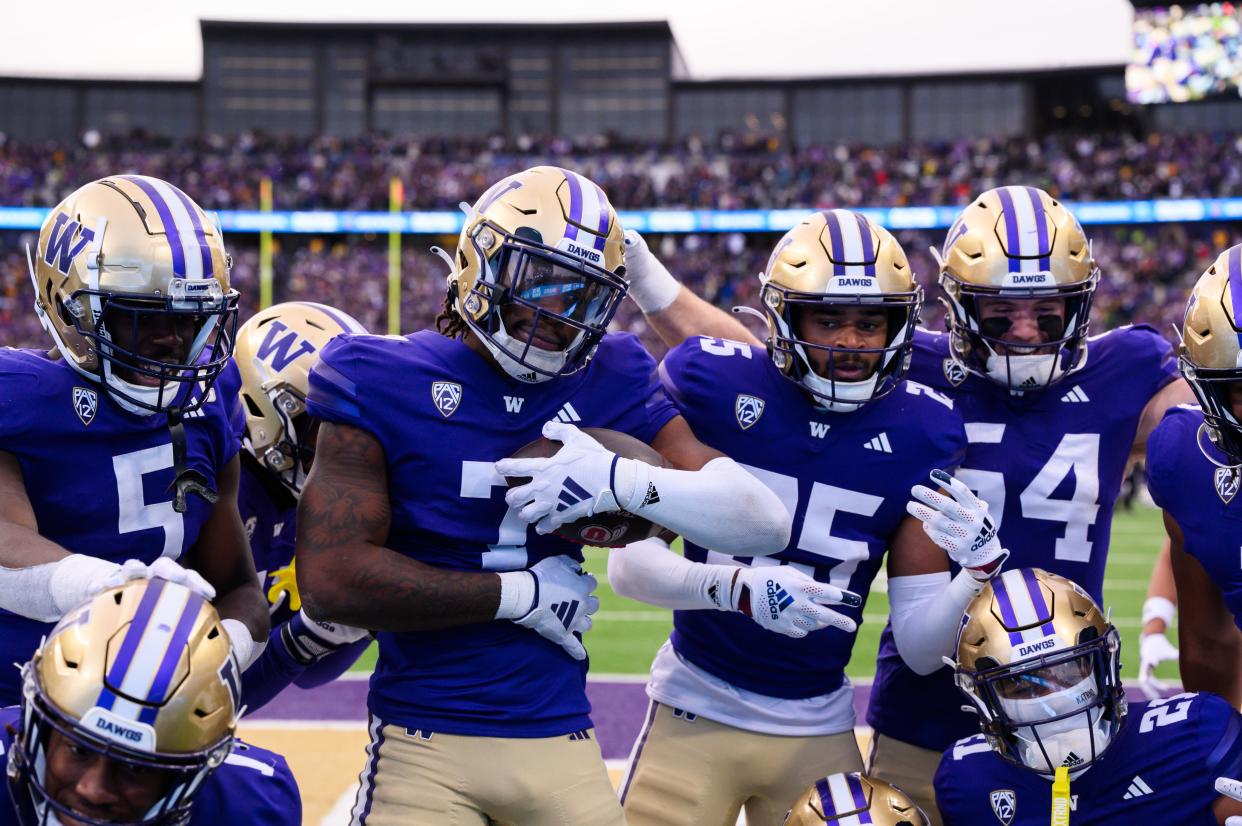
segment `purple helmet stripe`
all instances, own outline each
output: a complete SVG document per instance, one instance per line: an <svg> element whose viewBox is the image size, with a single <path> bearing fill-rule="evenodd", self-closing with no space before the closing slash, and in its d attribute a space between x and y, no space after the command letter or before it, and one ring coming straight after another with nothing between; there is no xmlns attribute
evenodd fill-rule
<svg viewBox="0 0 1242 826"><path fill-rule="evenodd" d="M858 223L865 262L870 262L865 265L865 275L873 277L877 274L875 262L876 252L872 243L872 235L870 222L860 213L855 212L854 215Z"/></svg>
<svg viewBox="0 0 1242 826"><path fill-rule="evenodd" d="M829 252L834 263L834 276L845 275L845 268L841 261L844 254L844 246L838 217L834 210L825 210L824 214L829 231L831 248Z"/></svg>
<svg viewBox="0 0 1242 826"><path fill-rule="evenodd" d="M1021 271L1021 263L1018 257L1021 251L1020 240L1017 224L1017 215L1008 187L1001 187L996 190L1001 201L1002 207L1002 214L1005 220L1007 240L1006 248L1008 252L1009 266L1009 272L1014 273Z"/></svg>
<svg viewBox="0 0 1242 826"><path fill-rule="evenodd" d="M1001 612L1002 618L1008 628L1017 627L1016 617L1012 605L1011 598L1008 592L1003 576L993 580L994 594ZM1009 637L1011 645L1016 645L1022 642L1021 633L1014 631L1009 631Z"/></svg>
<svg viewBox="0 0 1242 826"><path fill-rule="evenodd" d="M595 238L594 246L596 250L602 252L605 247L605 241L610 229L609 224L610 205L606 196L602 189L597 185L592 183L598 198L599 212L598 229L599 235Z"/></svg>
<svg viewBox="0 0 1242 826"><path fill-rule="evenodd" d="M581 223L583 208L583 196L579 182L575 174L566 170L562 170L569 187L570 197L570 210L569 221L566 229L565 238L578 239L578 229L577 224Z"/></svg>
<svg viewBox="0 0 1242 826"><path fill-rule="evenodd" d="M159 710L156 706L163 704L168 689L184 648L204 601L200 595L191 593L174 630L146 698L146 702L153 705L145 706L140 715L140 722L154 723Z"/></svg>
<svg viewBox="0 0 1242 826"><path fill-rule="evenodd" d="M861 824L872 824L873 820L870 814L865 792L858 774L853 773L845 775L846 783L852 795L860 825Z"/></svg>
<svg viewBox="0 0 1242 826"><path fill-rule="evenodd" d="M1037 616L1042 618L1046 617L1048 621L1042 624L1041 631L1046 635L1054 634L1055 630L1051 622L1052 616L1039 583L1035 576L1033 569L1026 568L1021 570L1025 585Z"/></svg>
<svg viewBox="0 0 1242 826"><path fill-rule="evenodd" d="M1233 311L1233 323L1238 332L1239 345L1242 346L1242 326L1239 322L1240 310L1242 310L1242 244L1229 248L1227 263L1230 295Z"/></svg>
<svg viewBox="0 0 1242 826"><path fill-rule="evenodd" d="M1046 271L1050 269L1050 247L1047 229L1047 221L1045 217L1045 211L1039 189L1029 187L1024 187L1032 203L1038 242L1038 250L1040 254L1039 265L1041 270Z"/></svg>
<svg viewBox="0 0 1242 826"><path fill-rule="evenodd" d="M130 624L112 667L105 681L106 686L120 686L137 650L166 581L158 578L150 581ZM111 709L116 696L105 686L96 704L103 708Z"/></svg>
<svg viewBox="0 0 1242 826"><path fill-rule="evenodd" d="M830 789L826 778L822 778L815 782L815 788L819 797L823 813L826 818L835 816L837 813Z"/></svg>
<svg viewBox="0 0 1242 826"><path fill-rule="evenodd" d="M162 197L154 187L140 176L127 176L119 177L136 185L147 195L154 205L160 217L171 251L174 275L184 278L186 274L186 265L180 235L171 212Z"/></svg>
<svg viewBox="0 0 1242 826"><path fill-rule="evenodd" d="M181 202L189 216L194 229L201 255L203 278L208 279L215 277L210 247L207 241L204 229L198 217L198 210L185 193L169 183L170 188Z"/></svg>

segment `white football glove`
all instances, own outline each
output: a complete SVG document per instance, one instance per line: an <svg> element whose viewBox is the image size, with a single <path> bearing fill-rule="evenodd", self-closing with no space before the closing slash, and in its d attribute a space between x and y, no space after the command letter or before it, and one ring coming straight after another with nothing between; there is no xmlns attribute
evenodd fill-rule
<svg viewBox="0 0 1242 826"><path fill-rule="evenodd" d="M916 501L907 503L907 512L921 521L924 530L936 545L944 549L952 560L978 580L987 581L998 573L1009 552L1001 547L995 526L988 512L988 504L975 496L967 485L942 470L931 470L930 476L933 481L950 493L946 496L924 485L916 485L910 491Z"/></svg>
<svg viewBox="0 0 1242 826"><path fill-rule="evenodd" d="M1149 700L1161 699L1166 688L1166 684L1154 677L1155 668L1161 663L1168 661L1177 661L1179 657L1179 649L1171 644L1163 632L1142 635L1140 644L1139 686Z"/></svg>
<svg viewBox="0 0 1242 826"><path fill-rule="evenodd" d="M1242 802L1242 781L1224 777L1218 777L1215 782L1215 789L1218 794L1236 801ZM1242 826L1242 816L1231 816L1226 819L1225 826Z"/></svg>
<svg viewBox="0 0 1242 826"><path fill-rule="evenodd" d="M825 606L836 605L860 606L862 601L859 595L816 580L803 572L789 566L763 566L736 569L732 581L729 608L747 615L763 628L793 638L803 638L813 631L831 626L850 633L857 629L856 621Z"/></svg>
<svg viewBox="0 0 1242 826"><path fill-rule="evenodd" d="M504 459L495 463L496 471L504 477L532 477L529 483L510 489L505 496L508 505L519 508L518 515L526 523L536 523L536 531L541 534L551 533L560 526L594 514L620 510L611 483L616 463L634 461L619 457L573 425L554 420L546 423L541 431L545 438L562 443L562 447L554 456L546 458Z"/></svg>
<svg viewBox="0 0 1242 826"><path fill-rule="evenodd" d="M673 303L680 293L681 285L650 250L644 238L635 230L626 230L623 239L627 277L629 284L628 294L646 315L657 314Z"/></svg>
<svg viewBox="0 0 1242 826"><path fill-rule="evenodd" d="M281 626L280 639L286 650L293 659L301 664L308 665L319 661L338 650L365 638L370 634L367 630L332 622L314 620L305 614L304 610L300 610L288 621Z"/></svg>
<svg viewBox="0 0 1242 826"><path fill-rule="evenodd" d="M127 560L110 576L102 582L101 590L119 586L136 579L163 579L183 586L209 601L215 598L216 592L213 586L209 583L196 571L185 568L169 557L160 557L149 565L135 559Z"/></svg>
<svg viewBox="0 0 1242 826"><path fill-rule="evenodd" d="M496 619L508 619L533 630L561 647L576 660L586 659L586 652L580 637L592 628L592 616L599 608L599 599L591 594L597 586L596 577L583 571L579 564L567 556L555 556L542 560L529 570L501 573L501 597Z"/></svg>

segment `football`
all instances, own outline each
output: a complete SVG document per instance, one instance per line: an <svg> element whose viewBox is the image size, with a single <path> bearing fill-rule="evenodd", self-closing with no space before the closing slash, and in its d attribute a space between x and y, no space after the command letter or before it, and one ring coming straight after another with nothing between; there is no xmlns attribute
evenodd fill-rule
<svg viewBox="0 0 1242 826"><path fill-rule="evenodd" d="M664 529L648 520L625 511L614 511L586 517L562 526L554 532L557 536L578 544L602 547L619 547L660 534ZM583 428L583 432L595 439L607 449L625 458L635 459L657 466L665 466L662 456L650 446L627 434L603 428ZM553 456L561 448L561 443L541 437L521 447L512 458L544 458ZM507 477L506 482L510 488L527 483L530 477Z"/></svg>

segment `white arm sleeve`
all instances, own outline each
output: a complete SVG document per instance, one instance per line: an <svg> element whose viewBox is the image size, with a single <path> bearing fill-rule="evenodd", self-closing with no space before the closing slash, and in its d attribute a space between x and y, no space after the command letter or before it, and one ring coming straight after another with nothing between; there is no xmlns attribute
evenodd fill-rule
<svg viewBox="0 0 1242 826"><path fill-rule="evenodd" d="M658 537L636 542L608 554L608 574L610 587L618 594L647 603L671 609L710 609L729 610L729 597L733 575L738 569L734 567L693 562L671 550L666 542Z"/></svg>
<svg viewBox="0 0 1242 826"><path fill-rule="evenodd" d="M644 517L703 547L734 556L756 556L777 553L788 545L792 529L792 517L774 492L728 457L717 457L695 472L656 467L634 460L618 461L613 488L618 503L622 509Z"/></svg>
<svg viewBox="0 0 1242 826"><path fill-rule="evenodd" d="M899 653L906 665L917 674L928 675L944 666L943 657L953 657L958 629L965 609L985 585L962 570L951 581L948 572L898 577L889 580L888 589L893 637Z"/></svg>
<svg viewBox="0 0 1242 826"><path fill-rule="evenodd" d="M0 608L40 622L54 622L97 592L104 581L121 567L114 562L79 554L71 554L57 561L20 568L0 567Z"/></svg>

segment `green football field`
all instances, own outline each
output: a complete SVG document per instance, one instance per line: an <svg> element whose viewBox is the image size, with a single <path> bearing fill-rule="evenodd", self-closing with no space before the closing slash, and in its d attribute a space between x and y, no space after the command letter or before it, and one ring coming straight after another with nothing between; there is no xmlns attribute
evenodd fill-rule
<svg viewBox="0 0 1242 826"><path fill-rule="evenodd" d="M1132 681L1137 674L1141 609L1153 563L1164 536L1159 510L1137 506L1131 513L1118 513L1114 520L1110 555L1107 565L1104 598L1123 641L1123 677ZM588 548L586 567L599 578L601 607L592 630L586 639L593 674L646 674L655 651L667 637L671 623L671 612L618 596L607 585L606 550ZM874 590L869 598L852 659L847 670L852 678L869 678L873 676L879 637L887 616L887 595ZM373 646L355 665L355 670L371 671L374 661ZM1175 679L1177 675L1176 663L1162 665L1156 676Z"/></svg>

